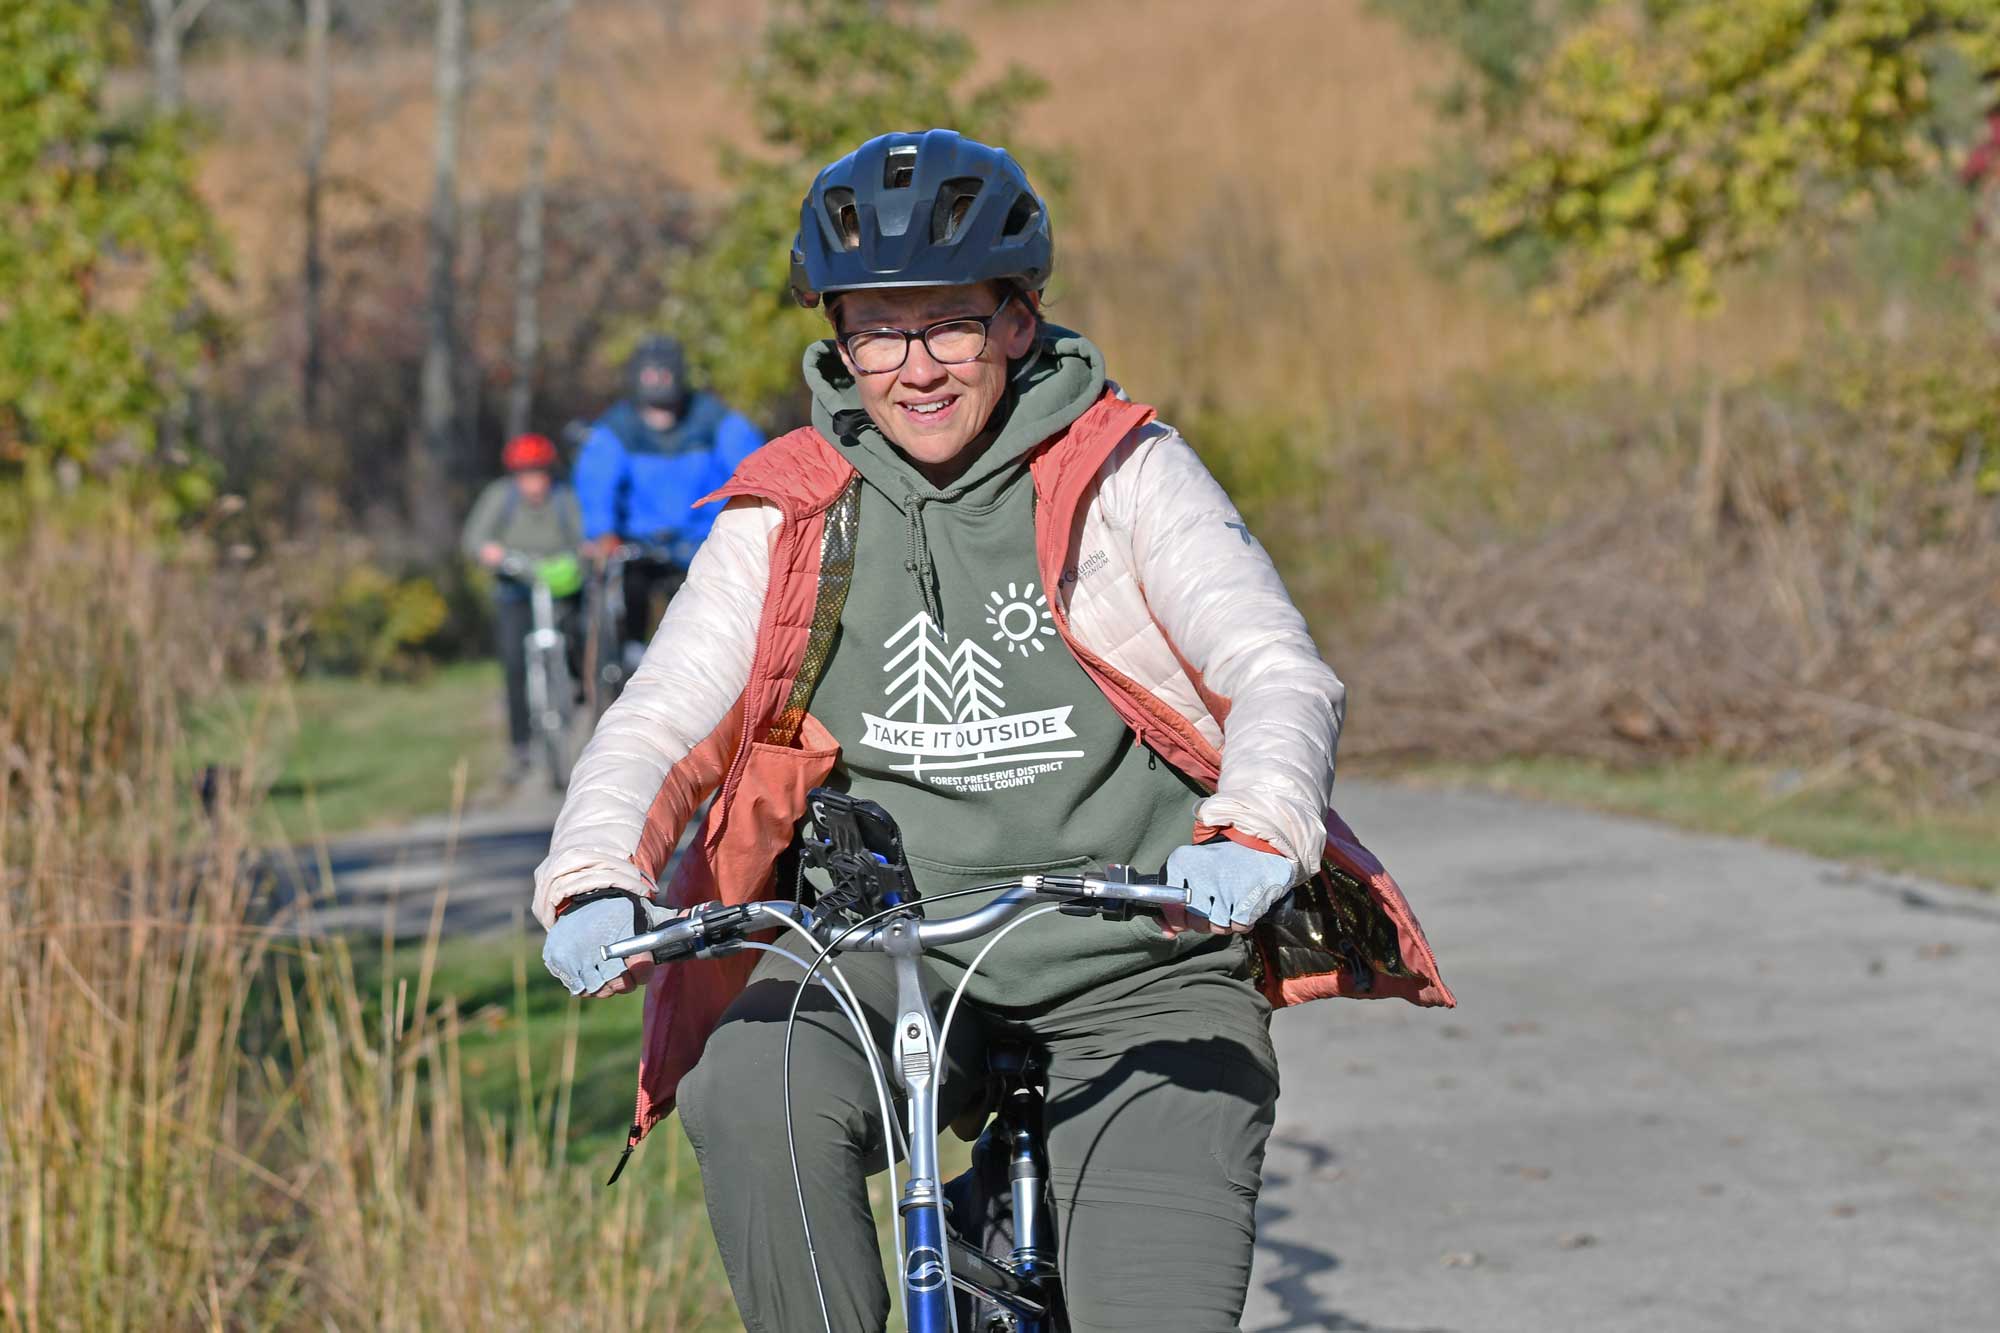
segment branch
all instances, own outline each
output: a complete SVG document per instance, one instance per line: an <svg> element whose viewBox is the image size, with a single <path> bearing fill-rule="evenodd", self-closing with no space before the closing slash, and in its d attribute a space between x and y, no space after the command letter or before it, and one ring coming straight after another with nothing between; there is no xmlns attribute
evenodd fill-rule
<svg viewBox="0 0 2000 1333"><path fill-rule="evenodd" d="M173 24L178 35L185 35L208 7L212 0L179 0L178 4L173 5L167 20ZM156 13L162 4L171 3L171 0L154 0Z"/></svg>

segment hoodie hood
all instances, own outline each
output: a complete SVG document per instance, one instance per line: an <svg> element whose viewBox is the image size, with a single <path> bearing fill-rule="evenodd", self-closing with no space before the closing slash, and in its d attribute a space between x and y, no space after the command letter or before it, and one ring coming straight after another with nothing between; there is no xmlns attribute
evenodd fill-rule
<svg viewBox="0 0 2000 1333"><path fill-rule="evenodd" d="M929 505L966 506L961 512L997 505L1015 485L1031 485L1028 460L1036 447L1075 421L1100 397L1107 381L1101 352L1088 340L1067 329L1046 325L1032 352L1013 366L1009 385L982 434L971 445L983 449L970 468L947 488L936 488L882 433L862 407L858 391L832 339L817 342L806 351L803 370L813 398L814 427L858 470L865 484L904 516L907 526L907 557L904 563L934 624L942 621L935 564L925 524L925 510Z"/></svg>
<svg viewBox="0 0 2000 1333"><path fill-rule="evenodd" d="M673 457L714 448L717 432L730 410L718 398L704 391L688 394L683 411L672 427L664 433L653 430L645 421L638 404L632 399L620 400L604 413L598 423L614 434L629 453Z"/></svg>

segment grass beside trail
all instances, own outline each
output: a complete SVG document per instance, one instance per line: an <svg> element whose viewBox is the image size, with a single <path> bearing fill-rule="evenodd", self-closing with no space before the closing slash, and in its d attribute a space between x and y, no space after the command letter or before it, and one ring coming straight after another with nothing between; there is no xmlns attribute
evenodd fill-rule
<svg viewBox="0 0 2000 1333"><path fill-rule="evenodd" d="M1817 787L1802 783L1795 770L1698 758L1629 770L1572 760L1542 758L1481 765L1425 765L1397 771L1396 776L1420 782L1460 784L1656 819L1698 831L1759 839L1814 854L1991 890L2000 889L2000 795L1950 807L1921 804L1877 788Z"/></svg>
<svg viewBox="0 0 2000 1333"><path fill-rule="evenodd" d="M463 1022L460 1044L466 1105L472 1114L516 1115L517 1122L564 1127L568 1155L600 1182L606 1178L623 1148L632 1119L643 1010L638 995L601 1000L574 1000L547 974L539 958L539 934L491 934L441 942L431 978L432 996L453 999ZM668 1190L676 1206L699 1218L705 1209L698 1166L676 1116L657 1126L638 1150L615 1189ZM386 962L372 943L356 940L358 989L379 1004L394 1004L399 982L407 995L415 992L422 966L422 946L403 943ZM893 1201L877 1161L869 1192L888 1281L893 1284ZM948 1180L969 1164L970 1147L947 1132L940 1146L941 1174ZM724 1282L704 1220L699 1224L703 1253L694 1271L699 1281ZM775 1210L795 1208L790 1196L770 1201Z"/></svg>
<svg viewBox="0 0 2000 1333"><path fill-rule="evenodd" d="M466 765L468 793L473 794L500 769L505 753L498 664L483 662L444 666L415 682L387 682L342 678L306 678L278 688L275 694L252 690L229 696L205 712L196 761L235 764L257 736L261 771L272 780L261 814L285 841L296 843L449 811L454 798L454 775L461 761Z"/></svg>
<svg viewBox="0 0 2000 1333"><path fill-rule="evenodd" d="M431 982L432 994L454 1000L463 1024L460 1047L467 1104L496 1111L540 1107L539 1118L548 1124L566 1082L568 1088L567 1141L571 1160L602 1161L607 1170L624 1143L633 1116L642 1009L637 995L600 1001L574 1000L547 972L540 958L541 932L497 933L443 940L439 946ZM401 942L386 962L371 940L354 940L362 992L392 1001L397 982L418 986L423 954L421 943ZM661 1133L659 1145L682 1136Z"/></svg>

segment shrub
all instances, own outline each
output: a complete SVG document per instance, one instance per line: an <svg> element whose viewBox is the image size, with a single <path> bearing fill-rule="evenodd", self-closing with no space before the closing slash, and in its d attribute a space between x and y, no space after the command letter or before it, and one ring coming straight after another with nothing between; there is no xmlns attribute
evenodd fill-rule
<svg viewBox="0 0 2000 1333"><path fill-rule="evenodd" d="M408 675L422 669L424 662L417 652L446 624L448 608L445 598L431 579L422 576L398 577L365 560L341 572L326 601L310 608L301 647L305 666L311 671L379 678L390 675Z"/></svg>

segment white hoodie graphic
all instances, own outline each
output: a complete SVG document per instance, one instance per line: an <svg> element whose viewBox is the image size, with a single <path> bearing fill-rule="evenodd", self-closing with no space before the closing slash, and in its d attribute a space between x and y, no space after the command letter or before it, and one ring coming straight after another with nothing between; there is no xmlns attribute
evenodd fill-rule
<svg viewBox="0 0 2000 1333"><path fill-rule="evenodd" d="M1077 738L1069 723L1073 704L1006 713L1002 659L970 637L954 643L925 612L913 615L884 643L887 707L882 715L864 712L863 745L908 759L890 767L935 785L982 791L1026 785L1042 774L1060 770L1064 760L1083 757L1082 749L1047 748ZM1035 595L1035 584L1008 583L1005 595L996 589L990 596L985 622L1002 652L1023 654L1044 651L1046 640L1055 636L1045 598Z"/></svg>

